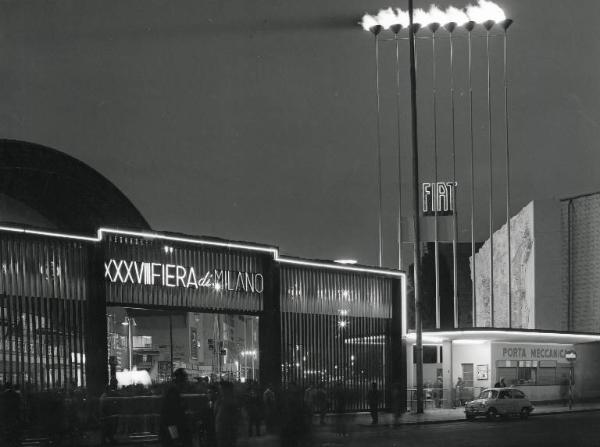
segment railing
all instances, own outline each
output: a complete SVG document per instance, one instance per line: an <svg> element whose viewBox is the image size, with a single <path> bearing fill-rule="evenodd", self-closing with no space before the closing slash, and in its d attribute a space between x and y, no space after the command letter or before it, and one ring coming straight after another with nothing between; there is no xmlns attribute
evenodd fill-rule
<svg viewBox="0 0 600 447"><path fill-rule="evenodd" d="M463 387L457 392L456 388L449 389L445 388L429 387L423 387L423 405L424 409L437 408L451 408L461 406L466 402L475 399L480 393L483 388L479 387ZM414 412L417 408L417 388L407 388L407 409Z"/></svg>

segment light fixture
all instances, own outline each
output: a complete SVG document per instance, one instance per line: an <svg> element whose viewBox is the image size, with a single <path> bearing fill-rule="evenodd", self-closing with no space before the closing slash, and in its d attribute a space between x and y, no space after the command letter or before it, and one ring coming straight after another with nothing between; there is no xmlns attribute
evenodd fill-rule
<svg viewBox="0 0 600 447"><path fill-rule="evenodd" d="M475 24L480 24L489 31L496 24L504 29L511 25L509 21L501 7L492 1L484 0L478 0L477 4L467 6L464 11L450 5L444 12L433 4L428 11L418 8L413 11L413 32L415 33L422 28L427 28L434 32L442 26L451 33L457 27L466 26L469 21ZM380 10L376 15L365 14L360 23L364 29L376 35L383 30L390 30L395 34L409 26L408 13L398 8L394 9L388 7Z"/></svg>
<svg viewBox="0 0 600 447"><path fill-rule="evenodd" d="M376 17L366 14L362 17L361 24L364 29L369 31L374 35L375 61L375 81L376 103L376 138L377 160L378 188L378 266L383 267L383 223L382 208L383 204L382 181L382 167L381 144L381 117L379 75L379 35L382 30L387 28L392 24L394 15L392 8L380 11Z"/></svg>
<svg viewBox="0 0 600 447"><path fill-rule="evenodd" d="M503 36L503 75L504 97L505 152L506 176L506 217L507 239L507 266L508 310L508 327L512 329L512 270L511 247L511 232L510 191L510 165L509 142L508 95L507 66L507 29L512 23L512 19L506 19L499 23L501 27L504 31Z"/></svg>
<svg viewBox="0 0 600 447"><path fill-rule="evenodd" d="M353 265L357 263L357 260L353 259L338 259L334 261L334 262L345 265Z"/></svg>
<svg viewBox="0 0 600 447"><path fill-rule="evenodd" d="M381 32L382 26L378 23L377 18L369 14L364 14L362 18L360 23L364 30L369 31L376 36Z"/></svg>
<svg viewBox="0 0 600 447"><path fill-rule="evenodd" d="M137 326L137 324L134 318L133 317L125 316L123 322L122 320L121 325L125 326L129 326L130 324L131 323L133 327Z"/></svg>
<svg viewBox="0 0 600 447"><path fill-rule="evenodd" d="M453 235L452 240L453 276L453 320L455 329L459 327L458 304L458 248L457 244L458 238L457 212L458 210L456 198L456 136L455 113L454 76L454 44L453 33L457 26L461 26L467 23L469 19L465 12L455 7L450 6L445 12L445 16L446 22L443 27L449 32L450 88L451 118L451 136L452 158L452 180L454 187L454 207L452 215L452 230Z"/></svg>
<svg viewBox="0 0 600 447"><path fill-rule="evenodd" d="M422 339L424 343L442 343L445 339L442 337L431 335L426 335L424 333ZM416 334L414 333L410 333L408 334L407 335L407 339L411 340L409 341L416 340Z"/></svg>
<svg viewBox="0 0 600 447"><path fill-rule="evenodd" d="M476 345L483 344L487 342L486 340L478 339L459 339L451 341L453 344L462 345Z"/></svg>

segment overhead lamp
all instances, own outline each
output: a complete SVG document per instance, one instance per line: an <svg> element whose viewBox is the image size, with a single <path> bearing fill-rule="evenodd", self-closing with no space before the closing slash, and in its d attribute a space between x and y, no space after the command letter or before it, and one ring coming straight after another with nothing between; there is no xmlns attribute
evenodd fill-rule
<svg viewBox="0 0 600 447"><path fill-rule="evenodd" d="M469 20L483 25L488 32L497 22L499 24L507 19L501 7L491 1L485 0L479 0L477 5L469 5L466 9L466 13L469 18Z"/></svg>
<svg viewBox="0 0 600 447"><path fill-rule="evenodd" d="M396 19L394 24L389 28L393 33L397 35L401 30L408 27L410 22L408 12L398 8L395 11L395 15Z"/></svg>
<svg viewBox="0 0 600 447"><path fill-rule="evenodd" d="M435 34L442 24L446 23L447 19L446 18L446 13L441 10L435 5L432 5L427 13L429 18L429 22L428 27L431 32Z"/></svg>
<svg viewBox="0 0 600 447"><path fill-rule="evenodd" d="M486 343L487 340L479 339L456 339L458 340L453 340L453 344L462 345L477 345Z"/></svg>
<svg viewBox="0 0 600 447"><path fill-rule="evenodd" d="M125 316L124 320L121 323L121 325L125 326L129 326L130 324L131 323L134 327L137 326L135 319L133 317Z"/></svg>
<svg viewBox="0 0 600 447"><path fill-rule="evenodd" d="M369 31L376 36L381 32L382 28L375 17L369 14L364 14L362 18L360 23L364 30Z"/></svg>
<svg viewBox="0 0 600 447"><path fill-rule="evenodd" d="M376 18L377 23L381 26L382 30L386 30L389 29L396 24L397 20L396 15L391 7L380 10L377 15Z"/></svg>
<svg viewBox="0 0 600 447"><path fill-rule="evenodd" d="M507 19L501 21L497 24L505 31L510 27L513 22L513 20L507 18Z"/></svg>
<svg viewBox="0 0 600 447"><path fill-rule="evenodd" d="M448 32L452 34L454 30L458 27L466 25L469 21L468 15L462 10L452 6L450 6L445 12L446 23L444 23L444 27Z"/></svg>
<svg viewBox="0 0 600 447"><path fill-rule="evenodd" d="M422 26L428 26L430 21L427 12L422 9L418 8L413 11L413 33L417 33Z"/></svg>
<svg viewBox="0 0 600 447"><path fill-rule="evenodd" d="M357 260L353 259L340 259L333 261L340 264L348 265L352 265L357 264Z"/></svg>

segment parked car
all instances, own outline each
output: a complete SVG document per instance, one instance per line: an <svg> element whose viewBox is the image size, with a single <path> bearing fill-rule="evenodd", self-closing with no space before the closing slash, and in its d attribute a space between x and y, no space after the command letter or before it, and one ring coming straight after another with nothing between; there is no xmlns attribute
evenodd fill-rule
<svg viewBox="0 0 600 447"><path fill-rule="evenodd" d="M534 408L523 392L514 388L490 388L482 390L477 399L467 402L465 406L465 415L468 420L472 420L478 416L485 416L490 420L494 420L500 417L508 417L512 415L519 415L523 420L527 418Z"/></svg>

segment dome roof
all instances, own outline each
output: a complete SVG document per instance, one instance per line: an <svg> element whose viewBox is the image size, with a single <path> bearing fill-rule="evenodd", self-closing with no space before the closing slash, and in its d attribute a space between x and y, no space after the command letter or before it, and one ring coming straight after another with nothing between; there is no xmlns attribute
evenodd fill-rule
<svg viewBox="0 0 600 447"><path fill-rule="evenodd" d="M113 184L93 168L74 158L59 151L41 145L15 140L0 139L0 221L14 224L49 227L61 231L79 233L93 233L100 227L105 226L145 230L149 229L148 223L128 198Z"/></svg>

